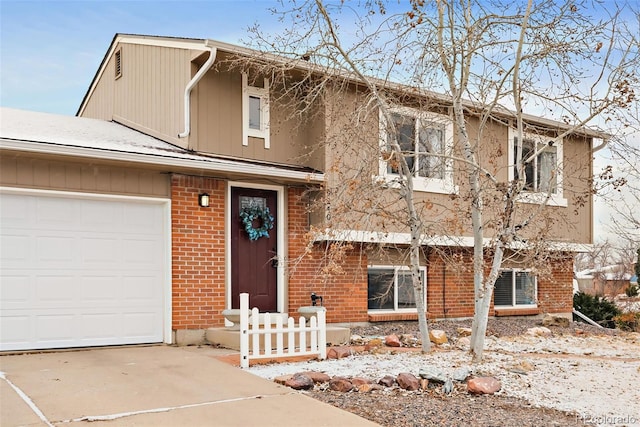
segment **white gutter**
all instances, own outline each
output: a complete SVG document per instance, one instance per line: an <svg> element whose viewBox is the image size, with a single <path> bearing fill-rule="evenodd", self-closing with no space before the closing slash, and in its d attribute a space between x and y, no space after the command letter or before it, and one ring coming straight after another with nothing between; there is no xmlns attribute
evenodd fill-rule
<svg viewBox="0 0 640 427"><path fill-rule="evenodd" d="M258 165L207 158L168 156L162 156L151 154L134 153L123 151L68 146L51 143L41 143L30 141L15 140L0 138L0 149L51 155L60 155L86 158L132 162L159 166L195 169L199 171L251 175L251 176L275 178L310 183L320 183L324 181L324 174L283 169L265 165Z"/></svg>
<svg viewBox="0 0 640 427"><path fill-rule="evenodd" d="M190 108L190 99L191 91L213 64L216 58L217 53L217 49L210 40L206 40L204 45L210 48L210 54L208 59L198 71L187 85L185 89L184 98L184 132L178 134L178 138L184 138L190 135L190 117L191 113Z"/></svg>

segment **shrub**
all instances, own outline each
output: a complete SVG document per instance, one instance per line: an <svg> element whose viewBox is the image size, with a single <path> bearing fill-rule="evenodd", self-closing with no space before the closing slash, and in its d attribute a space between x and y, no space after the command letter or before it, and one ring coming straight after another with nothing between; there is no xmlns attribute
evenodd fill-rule
<svg viewBox="0 0 640 427"><path fill-rule="evenodd" d="M638 285L636 284L630 284L625 290L625 295L626 293L627 297L634 297L638 296L639 292Z"/></svg>
<svg viewBox="0 0 640 427"><path fill-rule="evenodd" d="M628 313L623 313L615 317L614 318L615 323L618 328L624 331L631 331L640 332L640 313L626 312Z"/></svg>
<svg viewBox="0 0 640 427"><path fill-rule="evenodd" d="M575 310L579 311L586 316L603 326L612 329L616 327L614 317L619 316L621 313L614 303L600 297L580 292L579 292L573 295L573 306ZM578 318L576 319L580 321L582 319Z"/></svg>

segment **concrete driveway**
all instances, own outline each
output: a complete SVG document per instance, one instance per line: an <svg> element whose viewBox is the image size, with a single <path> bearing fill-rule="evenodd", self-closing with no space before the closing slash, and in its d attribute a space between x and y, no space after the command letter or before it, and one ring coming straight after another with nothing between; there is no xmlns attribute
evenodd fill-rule
<svg viewBox="0 0 640 427"><path fill-rule="evenodd" d="M205 348L158 346L97 349L0 356L0 422L2 426L90 425L129 426L371 426L376 424L249 373L216 359L221 350Z"/></svg>

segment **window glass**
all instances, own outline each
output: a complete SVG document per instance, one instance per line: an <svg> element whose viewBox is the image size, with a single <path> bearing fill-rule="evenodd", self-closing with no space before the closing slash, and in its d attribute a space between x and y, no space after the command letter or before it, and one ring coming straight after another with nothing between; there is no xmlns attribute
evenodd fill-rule
<svg viewBox="0 0 640 427"><path fill-rule="evenodd" d="M533 278L526 272L516 272L515 280L515 284L516 304L535 304L535 283Z"/></svg>
<svg viewBox="0 0 640 427"><path fill-rule="evenodd" d="M510 271L506 272L502 272L496 281L494 291L494 305L513 305L512 279L512 275Z"/></svg>
<svg viewBox="0 0 640 427"><path fill-rule="evenodd" d="M394 270L390 269L368 269L368 309L394 309Z"/></svg>
<svg viewBox="0 0 640 427"><path fill-rule="evenodd" d="M261 98L254 96L249 96L249 128L259 130L261 129Z"/></svg>
<svg viewBox="0 0 640 427"><path fill-rule="evenodd" d="M552 147L547 147L534 158L524 165L526 180L524 189L529 191L557 193L557 147ZM526 161L535 153L536 145L534 141L530 140L524 140L522 147L522 162ZM514 139L514 164L515 166L517 161L517 139ZM514 178L518 179L518 170L514 165Z"/></svg>
<svg viewBox="0 0 640 427"><path fill-rule="evenodd" d="M557 163L557 151L556 147L548 147L539 155L538 166L538 178L539 190L545 192L550 192L555 193L557 188L557 175L555 171Z"/></svg>
<svg viewBox="0 0 640 427"><path fill-rule="evenodd" d="M430 122L423 122L419 132L418 153L437 154L444 155L444 130L442 127ZM444 179L444 170L445 160L443 157L422 155L419 158L419 164L418 176L425 177Z"/></svg>
<svg viewBox="0 0 640 427"><path fill-rule="evenodd" d="M398 301L397 308L416 308L414 291L413 286L411 273L408 271L398 271L397 279L398 295Z"/></svg>

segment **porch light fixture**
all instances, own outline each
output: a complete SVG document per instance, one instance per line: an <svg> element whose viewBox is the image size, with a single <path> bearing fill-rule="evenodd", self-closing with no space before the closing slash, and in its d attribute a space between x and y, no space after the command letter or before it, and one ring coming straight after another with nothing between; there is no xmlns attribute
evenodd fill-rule
<svg viewBox="0 0 640 427"><path fill-rule="evenodd" d="M210 197L208 193L200 193L198 197L198 203L200 207L209 207L210 205Z"/></svg>

